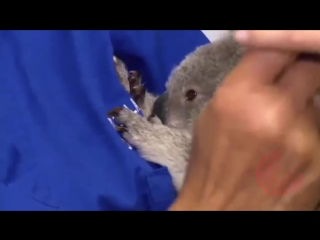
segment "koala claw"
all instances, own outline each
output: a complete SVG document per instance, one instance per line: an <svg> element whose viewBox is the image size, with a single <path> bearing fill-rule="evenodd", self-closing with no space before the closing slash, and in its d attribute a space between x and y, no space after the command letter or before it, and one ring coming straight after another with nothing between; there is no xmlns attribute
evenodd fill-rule
<svg viewBox="0 0 320 240"><path fill-rule="evenodd" d="M143 132L151 131L150 127L152 127L148 121L147 120L147 119L132 111L126 108L121 108L119 107L114 109L109 112L109 116L111 115L120 126L116 128L121 132L123 132L128 133L125 135L139 134Z"/></svg>
<svg viewBox="0 0 320 240"><path fill-rule="evenodd" d="M128 132L128 129L124 126L117 126L115 127L116 131L121 132Z"/></svg>
<svg viewBox="0 0 320 240"><path fill-rule="evenodd" d="M135 102L143 101L145 94L145 89L141 83L141 75L139 72L135 71L131 71L130 70L128 79L130 88L130 93L133 98Z"/></svg>
<svg viewBox="0 0 320 240"><path fill-rule="evenodd" d="M141 82L141 74L137 71L133 71L135 70L131 71L130 70L128 79L129 83L138 84L142 83Z"/></svg>
<svg viewBox="0 0 320 240"><path fill-rule="evenodd" d="M114 110L109 111L107 115L109 116L107 117L118 117L122 109L123 111L123 108L122 107L118 107L116 108L112 109Z"/></svg>
<svg viewBox="0 0 320 240"><path fill-rule="evenodd" d="M108 117L112 117L117 118L119 117L120 113L124 108L120 107L117 107L112 110L107 113ZM123 133L128 131L127 127L123 125L119 125L121 126L115 126L115 128L117 132L121 132Z"/></svg>

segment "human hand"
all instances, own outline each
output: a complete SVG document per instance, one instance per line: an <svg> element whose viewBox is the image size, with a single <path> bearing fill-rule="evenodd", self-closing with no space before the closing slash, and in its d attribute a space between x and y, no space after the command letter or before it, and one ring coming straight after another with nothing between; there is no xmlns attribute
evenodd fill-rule
<svg viewBox="0 0 320 240"><path fill-rule="evenodd" d="M320 30L251 30L245 31L237 31L235 35L237 40L242 44L253 47L267 48L271 48L285 50L300 52L316 53L320 53Z"/></svg>
<svg viewBox="0 0 320 240"><path fill-rule="evenodd" d="M295 56L289 53L263 50L254 50L246 54L239 64L225 80L223 85L217 90L215 96L202 112L195 125L193 144L187 175L182 189L176 201L170 209L175 210L313 210L319 201L320 195L320 171L319 138L314 106L312 100L314 94L320 85L319 77L320 71L320 64L304 61L295 61ZM274 153L278 153L278 160L265 165L263 161ZM273 177L266 178L272 170Z"/></svg>

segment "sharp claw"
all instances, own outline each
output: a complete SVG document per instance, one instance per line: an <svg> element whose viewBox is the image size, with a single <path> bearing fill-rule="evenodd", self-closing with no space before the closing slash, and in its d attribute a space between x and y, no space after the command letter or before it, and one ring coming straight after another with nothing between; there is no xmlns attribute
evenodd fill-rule
<svg viewBox="0 0 320 240"><path fill-rule="evenodd" d="M123 108L122 107L118 107L114 109L110 111L109 111L107 115L109 116L107 117L118 117L121 110L123 110Z"/></svg>
<svg viewBox="0 0 320 240"><path fill-rule="evenodd" d="M122 126L117 126L115 127L116 131L121 132L127 132L128 131L126 127Z"/></svg>
<svg viewBox="0 0 320 240"><path fill-rule="evenodd" d="M135 101L139 100L140 98L144 96L145 92L145 88L141 85L140 78L141 76L139 72L135 71L131 71L130 70L128 79L130 87L130 93L133 97Z"/></svg>
<svg viewBox="0 0 320 240"><path fill-rule="evenodd" d="M145 88L142 86L138 86L133 89L131 89L130 94L131 94L133 98L136 102L144 97L146 89L145 91Z"/></svg>
<svg viewBox="0 0 320 240"><path fill-rule="evenodd" d="M131 71L130 70L128 79L130 83L134 83L135 81L139 82L140 76L141 76L139 72L137 71Z"/></svg>

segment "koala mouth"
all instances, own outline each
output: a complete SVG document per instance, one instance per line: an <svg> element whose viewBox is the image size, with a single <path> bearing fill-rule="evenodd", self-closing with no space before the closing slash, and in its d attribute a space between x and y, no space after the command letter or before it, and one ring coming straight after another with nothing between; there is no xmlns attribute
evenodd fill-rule
<svg viewBox="0 0 320 240"><path fill-rule="evenodd" d="M154 103L152 110L152 114L155 115L161 120L162 124L166 124L166 106L168 97L168 93L166 92L164 93L158 97Z"/></svg>

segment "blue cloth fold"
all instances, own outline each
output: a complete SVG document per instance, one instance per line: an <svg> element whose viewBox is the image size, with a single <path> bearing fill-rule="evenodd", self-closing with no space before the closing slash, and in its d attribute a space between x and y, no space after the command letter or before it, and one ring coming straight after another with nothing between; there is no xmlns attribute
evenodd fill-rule
<svg viewBox="0 0 320 240"><path fill-rule="evenodd" d="M114 67L112 57L114 53L124 60L129 68L142 71L147 88L157 93L164 91L164 84L173 67L179 63L186 54L208 41L201 31L176 31L108 30L41 31L1 30L0 35L0 202L0 210L166 210L176 196L169 173L165 167L149 163L142 159L136 151L130 149L115 130L106 117L106 112L116 107L125 105L133 110L134 108L129 96L119 82Z"/></svg>

